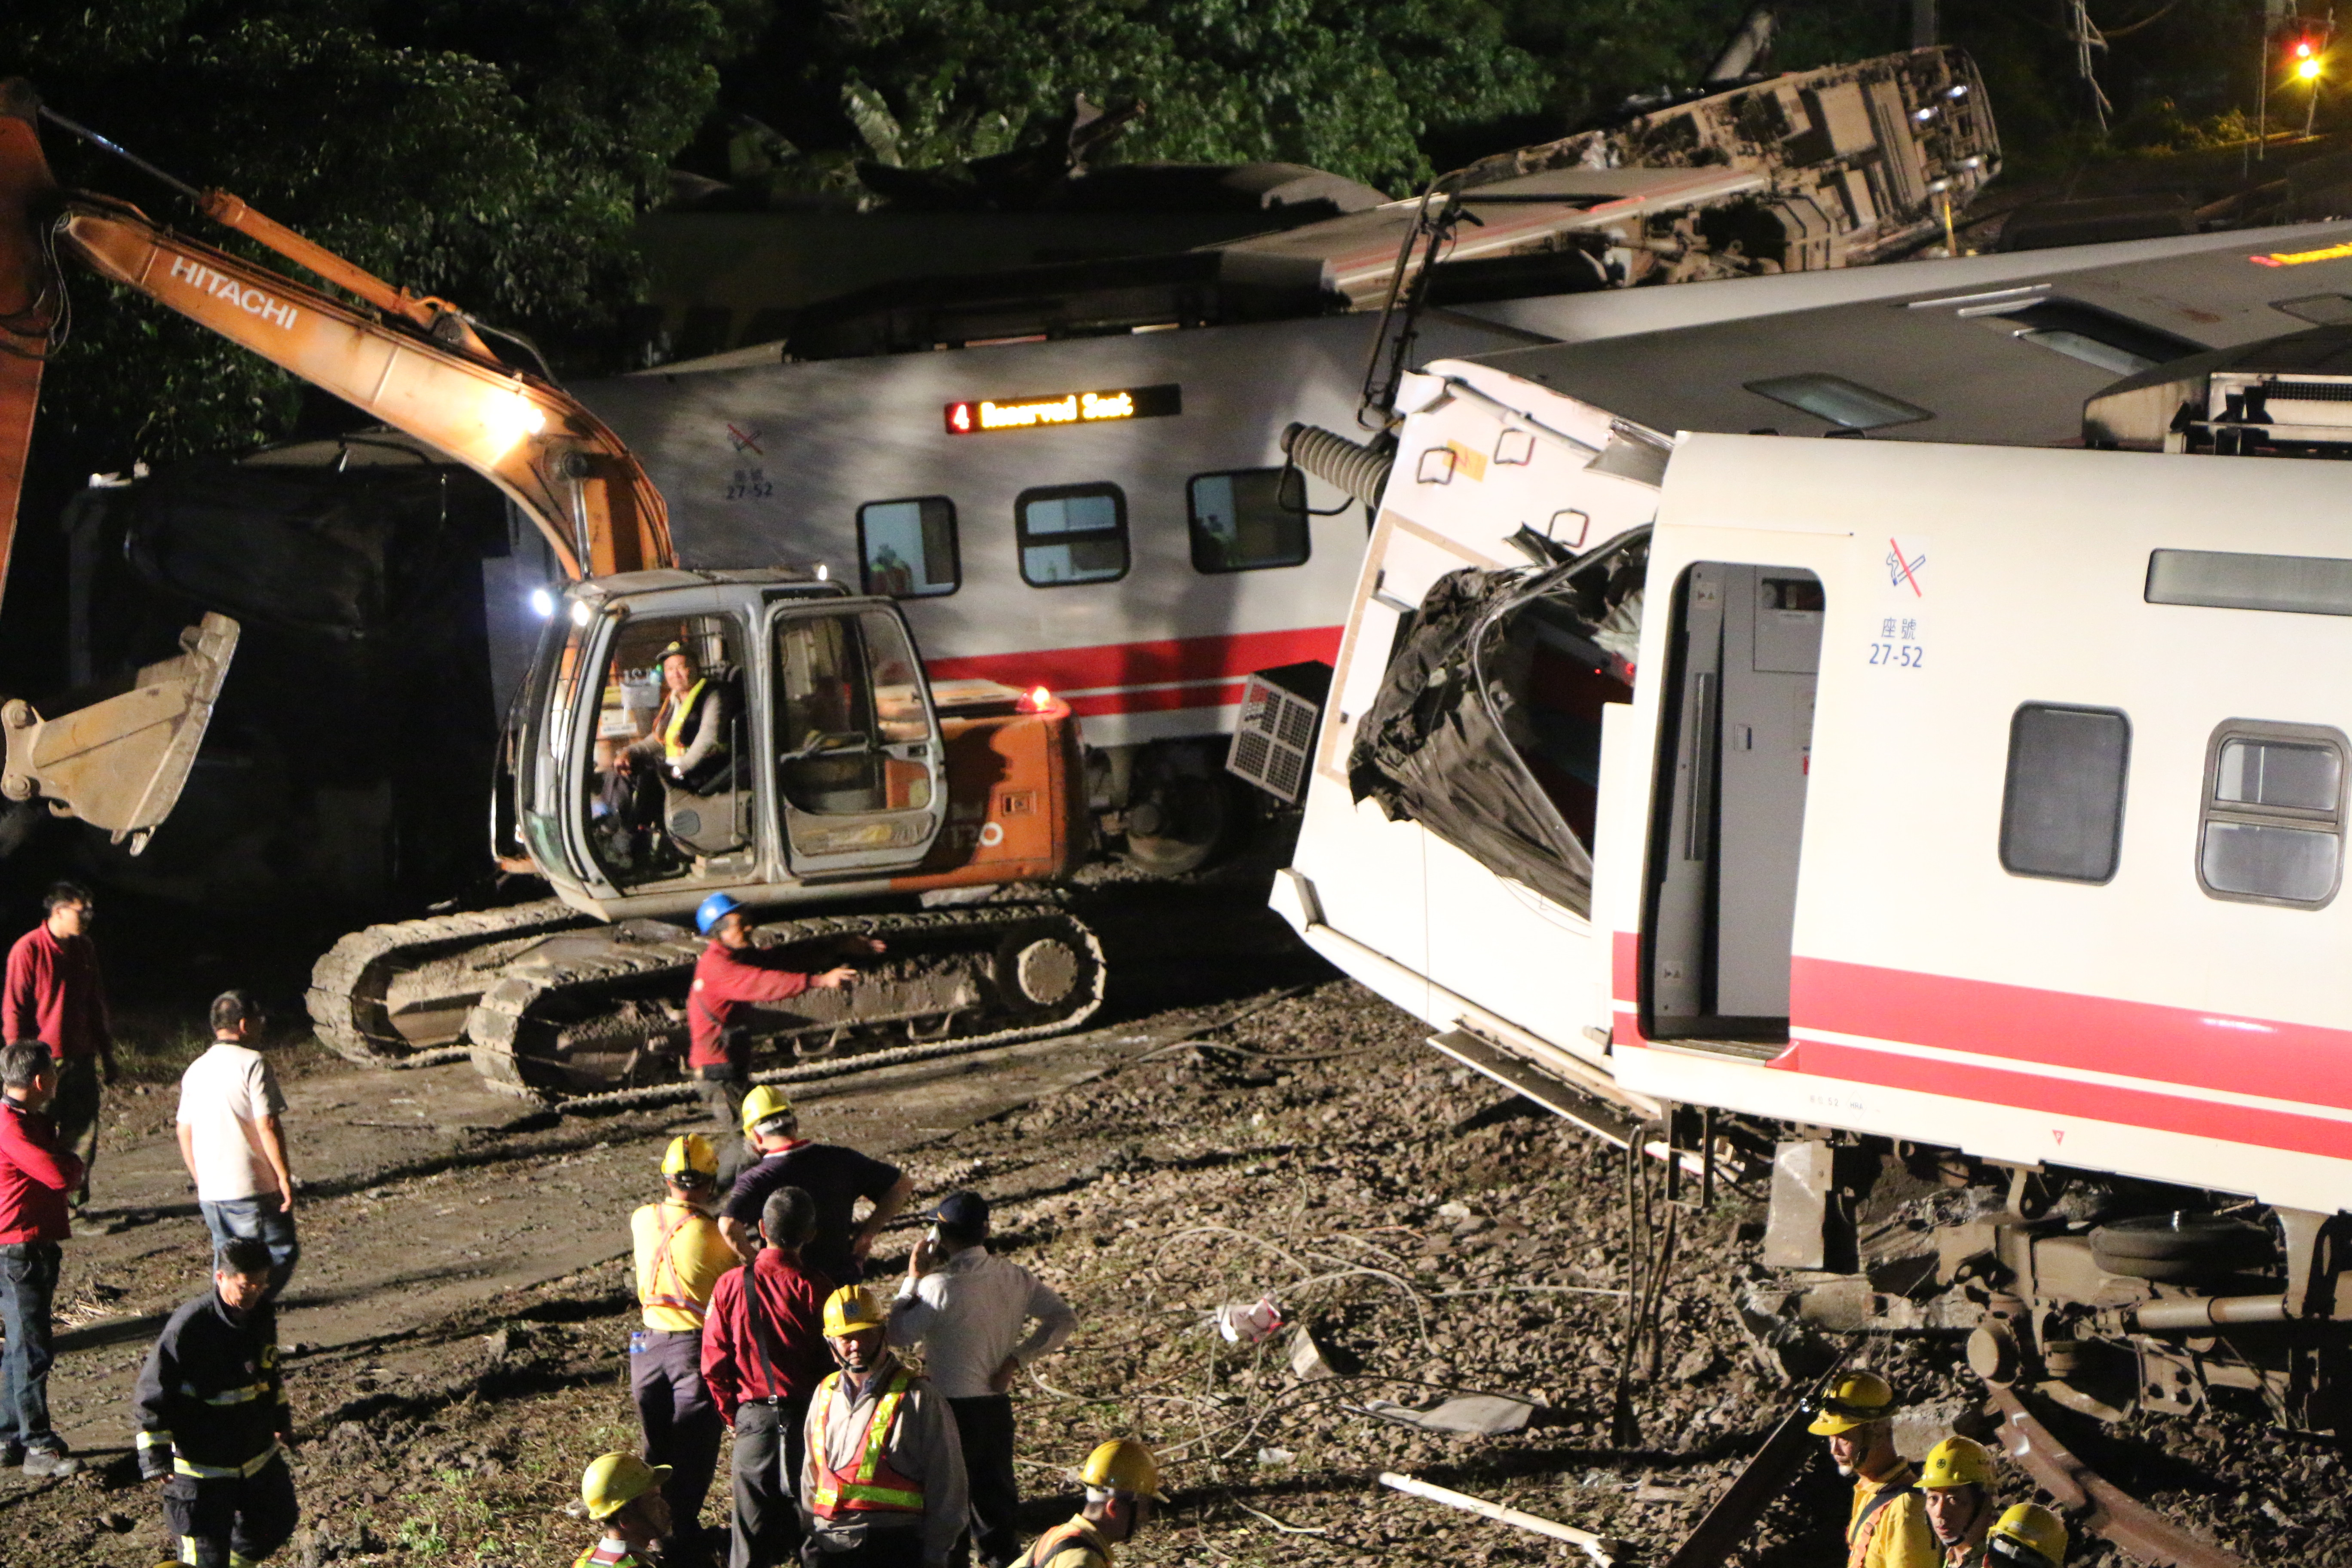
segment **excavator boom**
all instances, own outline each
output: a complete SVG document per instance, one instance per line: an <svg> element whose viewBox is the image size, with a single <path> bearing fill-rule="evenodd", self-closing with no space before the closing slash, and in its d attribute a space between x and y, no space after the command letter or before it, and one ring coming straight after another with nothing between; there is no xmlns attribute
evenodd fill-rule
<svg viewBox="0 0 2352 1568"><path fill-rule="evenodd" d="M502 363L454 306L397 289L221 192L194 192L160 174L217 220L360 299L360 306L244 258L178 236L125 202L58 187L37 140L38 100L24 81L0 81L0 587L5 584L44 366L69 324L60 258L69 258L237 343L447 455L489 479L535 522L572 579L675 565L664 500L619 437L558 386ZM22 700L0 705L0 800L45 803L54 814L82 818L139 851L178 798L237 641L236 622L210 615L183 636L183 656L142 669L128 690L71 713L46 719ZM101 137L62 122L115 153Z"/></svg>
<svg viewBox="0 0 2352 1568"><path fill-rule="evenodd" d="M21 81L0 84L0 324L37 343L63 318L62 286L48 255L69 257L301 377L481 473L534 521L572 578L674 565L665 503L630 451L604 423L553 384L500 363L454 309L397 290L219 191L195 194L205 211L368 300L373 309L349 305L322 289L174 233L127 203L56 186L34 131L38 101ZM0 479L21 458L30 414L0 381Z"/></svg>

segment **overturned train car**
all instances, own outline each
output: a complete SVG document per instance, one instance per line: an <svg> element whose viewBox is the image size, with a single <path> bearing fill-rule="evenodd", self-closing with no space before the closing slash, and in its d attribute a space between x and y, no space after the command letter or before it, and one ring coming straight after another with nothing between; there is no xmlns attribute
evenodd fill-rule
<svg viewBox="0 0 2352 1568"><path fill-rule="evenodd" d="M1433 1027L1436 1045L1612 1139L1769 1163L1774 1202L1767 1260L1819 1271L1784 1310L1853 1328L1968 1331L1978 1370L2103 1417L2243 1396L2299 1425L2344 1430L2344 1210L2352 1201L2352 998L2341 978L2352 910L2341 898L2352 708L2328 671L2352 654L2352 545L2337 468L2327 462L1719 435L1664 436L1492 367L1454 361L1407 380L1402 442L1362 567L1313 752L1301 839L1274 903L1318 951Z"/></svg>

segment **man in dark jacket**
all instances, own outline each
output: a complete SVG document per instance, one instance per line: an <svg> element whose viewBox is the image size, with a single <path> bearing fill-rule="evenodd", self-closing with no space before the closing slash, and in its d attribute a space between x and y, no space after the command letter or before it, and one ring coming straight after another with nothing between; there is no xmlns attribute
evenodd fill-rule
<svg viewBox="0 0 2352 1568"><path fill-rule="evenodd" d="M808 1193L784 1186L768 1195L759 1230L767 1245L744 1267L723 1275L714 1290L703 1329L702 1371L710 1397L734 1431L732 1541L729 1568L772 1568L793 1560L802 1536L795 1500L801 1469L803 1421L812 1394L832 1366L822 1329L824 1301L835 1288L831 1279L803 1265L799 1251L815 1229L815 1206Z"/></svg>
<svg viewBox="0 0 2352 1568"><path fill-rule="evenodd" d="M88 1200L89 1169L94 1163L101 1107L100 1080L113 1081L116 1066L96 951L88 931L96 913L90 893L75 883L59 882L45 895L45 921L17 941L10 950L0 992L0 1038L10 1042L41 1040L58 1061L58 1081L50 1111L63 1142L82 1162L83 1174L71 1202L78 1208Z"/></svg>
<svg viewBox="0 0 2352 1568"><path fill-rule="evenodd" d="M220 1249L213 1290L182 1305L169 1320L141 1372L134 1394L141 1472L145 1479L165 1479L164 1514L183 1563L196 1568L238 1568L267 1557L291 1538L299 1514L283 1449L293 1435L290 1410L278 1369L268 1248L257 1239L238 1238Z"/></svg>
<svg viewBox="0 0 2352 1568"><path fill-rule="evenodd" d="M51 1361L51 1306L59 1274L62 1243L70 1234L67 1197L81 1184L82 1163L64 1148L45 1109L56 1089L56 1065L46 1046L33 1042L9 1045L0 1058L0 1315L4 1315L7 1351L0 1364L0 1464L22 1464L27 1477L69 1477L81 1468L51 1427L45 1391Z"/></svg>

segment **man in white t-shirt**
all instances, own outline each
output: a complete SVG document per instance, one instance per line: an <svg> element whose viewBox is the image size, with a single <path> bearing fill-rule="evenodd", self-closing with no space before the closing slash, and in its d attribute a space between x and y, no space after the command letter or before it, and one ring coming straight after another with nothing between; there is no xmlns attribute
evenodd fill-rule
<svg viewBox="0 0 2352 1568"><path fill-rule="evenodd" d="M235 1238L263 1242L271 1258L268 1296L274 1299L289 1279L300 1255L294 1222L295 1196L280 1120L287 1105L268 1062L251 1044L261 1037L265 1020L261 1009L246 993L232 989L214 1000L210 1014L215 1043L183 1073L177 1117L178 1143L217 1253Z"/></svg>

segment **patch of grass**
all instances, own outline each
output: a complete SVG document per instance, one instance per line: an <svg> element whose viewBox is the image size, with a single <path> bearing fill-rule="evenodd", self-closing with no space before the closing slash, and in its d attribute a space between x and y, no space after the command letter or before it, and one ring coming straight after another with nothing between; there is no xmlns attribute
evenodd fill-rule
<svg viewBox="0 0 2352 1568"><path fill-rule="evenodd" d="M156 1033L125 1033L115 1041L118 1080L124 1083L175 1083L186 1068L210 1047L210 1033L183 1028Z"/></svg>

